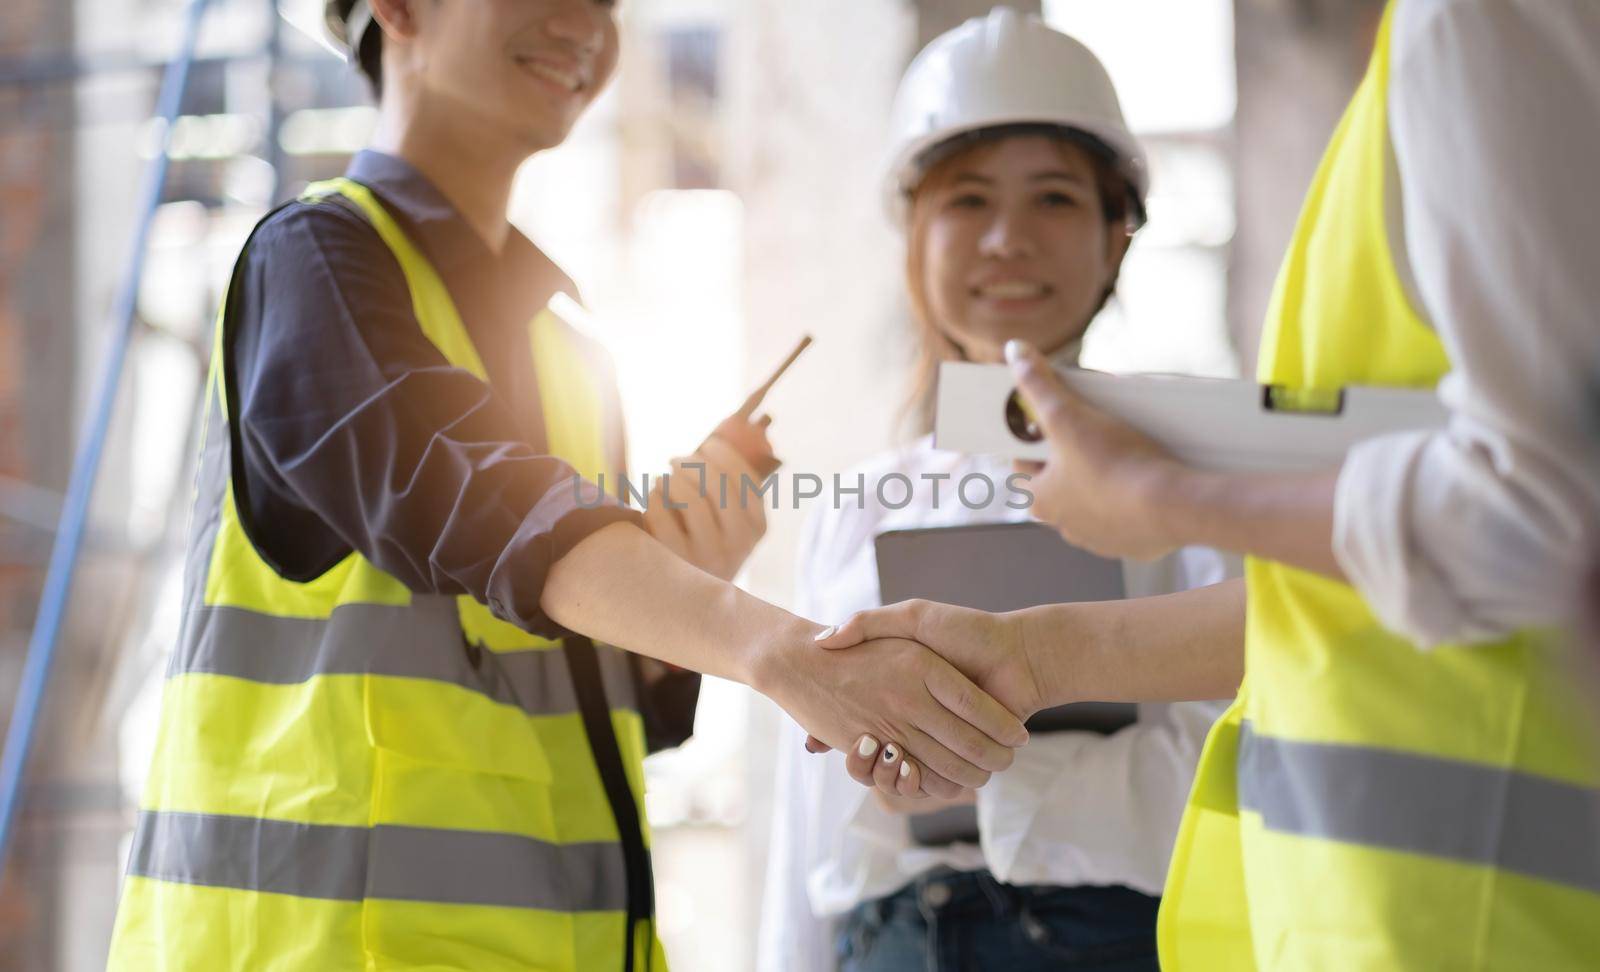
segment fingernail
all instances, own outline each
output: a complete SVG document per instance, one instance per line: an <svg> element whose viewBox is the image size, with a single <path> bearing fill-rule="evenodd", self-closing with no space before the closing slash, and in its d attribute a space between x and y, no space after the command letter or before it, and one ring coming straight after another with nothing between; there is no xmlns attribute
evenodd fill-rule
<svg viewBox="0 0 1600 972"><path fill-rule="evenodd" d="M863 735L858 743L857 750L859 755L864 758L870 758L876 753L879 744L874 738L869 735Z"/></svg>
<svg viewBox="0 0 1600 972"><path fill-rule="evenodd" d="M910 773L910 765L907 761L900 764L899 775L902 778L908 777Z"/></svg>
<svg viewBox="0 0 1600 972"><path fill-rule="evenodd" d="M900 757L897 749L893 744L889 744L884 747L883 760L887 764L892 764Z"/></svg>
<svg viewBox="0 0 1600 972"><path fill-rule="evenodd" d="M814 641L819 642L826 640L834 634L837 630L837 626L829 626L814 636Z"/></svg>
<svg viewBox="0 0 1600 972"><path fill-rule="evenodd" d="M1007 362L1015 367L1025 363L1025 350L1023 342L1018 339L1012 339L1007 341L1004 347L1004 355Z"/></svg>

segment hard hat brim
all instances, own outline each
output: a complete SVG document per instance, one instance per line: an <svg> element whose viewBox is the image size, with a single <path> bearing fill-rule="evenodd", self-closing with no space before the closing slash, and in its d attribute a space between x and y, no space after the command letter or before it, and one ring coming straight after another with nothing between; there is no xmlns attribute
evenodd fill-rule
<svg viewBox="0 0 1600 972"><path fill-rule="evenodd" d="M1043 120L1032 116L1020 115L1013 118L986 119L967 128L944 132L900 146L888 165L885 189L887 208L896 223L903 223L908 213L908 201L932 166L964 148L990 140L1031 133L1052 134L1094 150L1117 170L1128 182L1134 229L1146 222L1146 202L1148 191L1148 162L1142 146L1124 129L1090 123L1076 124L1057 119Z"/></svg>

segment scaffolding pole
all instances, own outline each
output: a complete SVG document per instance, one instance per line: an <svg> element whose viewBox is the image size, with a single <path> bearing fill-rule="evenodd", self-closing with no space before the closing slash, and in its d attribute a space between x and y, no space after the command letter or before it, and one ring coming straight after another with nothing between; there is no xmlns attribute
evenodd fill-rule
<svg viewBox="0 0 1600 972"><path fill-rule="evenodd" d="M48 682L54 663L97 475L100 467L134 325L136 306L152 222L163 196L169 164L174 120L178 115L196 53L200 28L209 0L189 0L181 46L165 71L157 105L157 116L162 120L161 149L147 173L132 249L113 307L109 346L67 490L36 619L0 764L0 877L4 869L21 800L26 767L35 731L41 718Z"/></svg>

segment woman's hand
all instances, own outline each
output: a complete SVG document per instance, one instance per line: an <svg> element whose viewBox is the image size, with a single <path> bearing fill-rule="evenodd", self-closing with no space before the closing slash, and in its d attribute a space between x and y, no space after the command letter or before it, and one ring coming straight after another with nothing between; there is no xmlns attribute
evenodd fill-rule
<svg viewBox="0 0 1600 972"><path fill-rule="evenodd" d="M900 638L917 641L937 653L1018 718L1023 720L1044 706L1039 679L1028 652L1019 615L991 613L923 600L913 600L857 613L817 642L826 649L851 649L869 639ZM888 795L907 798L936 794L921 782L925 774L914 753L905 753L902 736L867 734L846 750L846 765L851 777ZM814 752L826 749L818 739L808 740L808 748Z"/></svg>
<svg viewBox="0 0 1600 972"><path fill-rule="evenodd" d="M941 657L919 643L899 638L862 639L849 651L830 651L808 638L801 643L776 643L761 653L750 684L786 710L812 736L831 747L847 750L864 737L895 741L916 759L914 780L918 792L953 798L963 789L985 784L991 774L1009 767L1014 749L1028 740L1022 721Z"/></svg>
<svg viewBox="0 0 1600 972"><path fill-rule="evenodd" d="M1046 360L1029 344L1014 340L1007 343L1006 352L1022 396L1045 435L1052 454L1046 463L1017 463L1018 470L1031 476L1027 487L1034 497L1030 514L1056 528L1067 541L1103 556L1153 559L1183 544L1166 530L1160 496L1165 484L1188 469L1153 440L1119 419L1087 403L1070 390Z"/></svg>
<svg viewBox="0 0 1600 972"><path fill-rule="evenodd" d="M957 797L949 799L921 796L906 797L887 794L880 790L874 790L873 795L879 807L887 813L898 815L924 814L961 806L974 806L976 802L976 791L965 790Z"/></svg>
<svg viewBox="0 0 1600 972"><path fill-rule="evenodd" d="M756 481L756 473L737 451L720 439L712 436L690 457L673 461L669 477L658 478L647 499L643 525L649 534L691 564L723 580L730 580L736 575L766 531L765 510L758 495L746 502L741 477Z"/></svg>

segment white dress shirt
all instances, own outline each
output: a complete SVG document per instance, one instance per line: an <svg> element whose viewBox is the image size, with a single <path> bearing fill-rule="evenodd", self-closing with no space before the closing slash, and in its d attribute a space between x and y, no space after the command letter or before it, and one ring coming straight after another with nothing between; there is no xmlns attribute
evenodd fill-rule
<svg viewBox="0 0 1600 972"><path fill-rule="evenodd" d="M1341 566L1384 624L1421 645L1494 639L1522 627L1553 624L1570 613L1587 558L1600 537L1600 202L1600 4L1593 0L1402 0L1395 14L1389 95L1393 182L1389 196L1391 245L1418 311L1443 341L1454 367L1438 390L1453 417L1446 431L1375 438L1351 451L1339 476L1335 509L1335 553Z"/></svg>
<svg viewBox="0 0 1600 972"><path fill-rule="evenodd" d="M834 923L859 903L888 895L936 865L968 870L987 867L1000 881L1016 884L1122 885L1159 895L1203 739L1224 703L1140 705L1137 723L1109 736L1080 732L1038 734L1017 753L1013 766L976 792L980 843L929 849L912 843L906 817L886 812L846 773L841 753L814 756L803 751L804 732L790 723L780 735L772 834L757 965L764 972L825 972L833 969ZM843 477L848 485L865 474L864 510L847 497L843 509L821 508L808 519L800 553L797 612L824 623L840 623L855 612L881 604L873 539L886 530L1027 520L1027 512L1007 508L1009 465L993 459L940 452L926 439L871 461ZM1214 583L1238 573L1238 563L1204 548L1188 548L1155 563L1124 565L1128 596L1159 594ZM905 509L889 510L875 497L874 483L897 472L918 486ZM991 503L974 511L953 495L964 476L985 473L997 487ZM944 474L938 507L923 475ZM898 483L887 490L896 503L904 490Z"/></svg>

